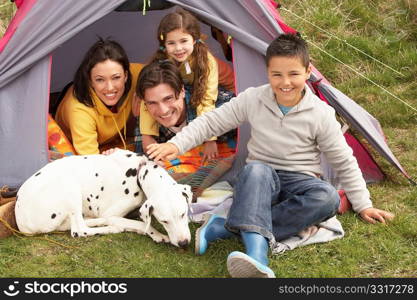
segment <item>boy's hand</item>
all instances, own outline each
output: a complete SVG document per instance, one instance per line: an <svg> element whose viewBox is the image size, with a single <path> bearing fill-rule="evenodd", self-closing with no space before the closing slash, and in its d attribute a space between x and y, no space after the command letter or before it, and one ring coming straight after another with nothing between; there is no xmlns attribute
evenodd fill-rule
<svg viewBox="0 0 417 300"><path fill-rule="evenodd" d="M149 158L155 160L153 161L158 162L164 160L171 160L175 159L178 155L179 154L179 150L174 144L170 143L162 143L160 144L152 144L147 147L146 152L147 153Z"/></svg>
<svg viewBox="0 0 417 300"><path fill-rule="evenodd" d="M206 160L209 160L214 159L218 157L218 149L216 141L207 141L206 143L205 141L203 148L204 148L203 152L203 156L202 160L203 164Z"/></svg>
<svg viewBox="0 0 417 300"><path fill-rule="evenodd" d="M359 214L364 221L374 224L378 221L385 224L386 220L390 221L394 218L394 214L391 213L386 211L375 208L369 208L362 210Z"/></svg>

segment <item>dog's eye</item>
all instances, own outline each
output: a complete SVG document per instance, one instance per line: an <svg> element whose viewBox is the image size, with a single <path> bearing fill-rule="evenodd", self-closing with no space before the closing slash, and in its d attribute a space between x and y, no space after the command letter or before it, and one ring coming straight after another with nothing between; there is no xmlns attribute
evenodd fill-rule
<svg viewBox="0 0 417 300"><path fill-rule="evenodd" d="M169 224L167 223L169 222L164 220L162 221L160 222L162 223Z"/></svg>

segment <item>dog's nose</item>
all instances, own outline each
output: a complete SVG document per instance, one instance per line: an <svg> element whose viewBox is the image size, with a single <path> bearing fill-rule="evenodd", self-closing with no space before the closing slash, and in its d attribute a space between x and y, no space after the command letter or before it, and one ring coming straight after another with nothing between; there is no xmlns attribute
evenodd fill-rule
<svg viewBox="0 0 417 300"><path fill-rule="evenodd" d="M188 246L189 242L189 241L185 239L185 240L180 241L178 242L178 246L181 248L186 248Z"/></svg>

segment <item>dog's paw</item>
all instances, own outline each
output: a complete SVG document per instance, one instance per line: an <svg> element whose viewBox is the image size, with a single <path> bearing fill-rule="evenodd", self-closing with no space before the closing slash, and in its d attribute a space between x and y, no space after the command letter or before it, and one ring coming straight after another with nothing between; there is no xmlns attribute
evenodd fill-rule
<svg viewBox="0 0 417 300"><path fill-rule="evenodd" d="M169 243L170 241L169 237L166 235L162 234L158 232L150 231L148 234L152 239L154 241L157 243Z"/></svg>
<svg viewBox="0 0 417 300"><path fill-rule="evenodd" d="M83 237L87 236L87 232L82 232L72 231L71 234L71 236L75 238L79 237Z"/></svg>

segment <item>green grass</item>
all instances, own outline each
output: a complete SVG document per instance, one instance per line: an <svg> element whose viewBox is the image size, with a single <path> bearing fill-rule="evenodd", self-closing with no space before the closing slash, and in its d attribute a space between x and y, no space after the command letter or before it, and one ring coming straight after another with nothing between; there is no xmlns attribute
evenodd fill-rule
<svg viewBox="0 0 417 300"><path fill-rule="evenodd" d="M322 31L286 11L281 10L284 19L291 26L299 30L305 38L354 68L417 109L417 33L417 2L412 0L367 0L302 0L279 1L284 7L326 31ZM194 246L181 250L167 244L155 244L150 238L129 233L73 239L67 234L47 234L48 239L55 240L71 248L62 247L43 239L11 237L0 241L0 277L228 277L225 261L229 252L243 249L242 244L236 240L219 241L211 245L207 253L200 257L193 255ZM271 267L278 277L416 277L417 271L417 188L413 186L390 164L374 153L374 157L386 173L387 178L384 182L368 186L375 206L395 213L397 218L389 225L368 225L351 212L338 217L345 231L345 237L328 243L305 246L271 258ZM356 101L380 121L391 149L408 173L417 181L417 113L399 101L310 44L314 64L332 84ZM346 41L403 74L398 74L348 46L342 41ZM0 15L7 23L9 14L4 13L4 0L0 0ZM192 234L199 225L191 224Z"/></svg>
<svg viewBox="0 0 417 300"><path fill-rule="evenodd" d="M3 36L8 24L13 16L15 11L15 7L14 3L13 3L8 0L0 0L0 37L2 37Z"/></svg>

